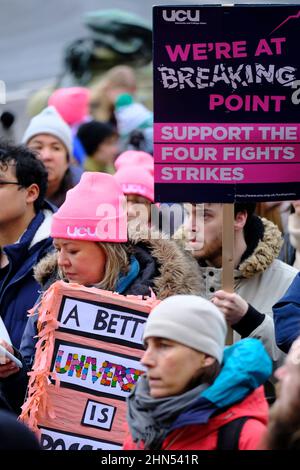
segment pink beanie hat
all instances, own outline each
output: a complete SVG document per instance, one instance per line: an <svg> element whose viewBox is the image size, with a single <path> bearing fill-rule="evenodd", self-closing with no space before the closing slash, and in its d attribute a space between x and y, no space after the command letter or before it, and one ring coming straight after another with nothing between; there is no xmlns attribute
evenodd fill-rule
<svg viewBox="0 0 300 470"><path fill-rule="evenodd" d="M120 187L114 177L109 174L97 172L85 172L76 186L67 192L66 199L64 203L53 216L51 230L51 237L56 238L73 239L91 241L114 242L127 242L127 222L126 199Z"/></svg>
<svg viewBox="0 0 300 470"><path fill-rule="evenodd" d="M154 160L152 156L152 155L143 151L129 150L127 150L120 154L116 160L115 159L114 165L117 171L121 166L128 165L141 165L147 167L151 170L152 168L152 174L154 170Z"/></svg>
<svg viewBox="0 0 300 470"><path fill-rule="evenodd" d="M152 156L146 152L130 150L122 153L115 162L116 173L113 175L123 190L124 194L136 194L144 197L154 203L154 161Z"/></svg>
<svg viewBox="0 0 300 470"><path fill-rule="evenodd" d="M62 88L55 90L49 98L48 105L54 106L64 120L71 126L77 124L81 122L88 116L89 112L89 105L90 93L89 89L82 87L71 87L67 88Z"/></svg>

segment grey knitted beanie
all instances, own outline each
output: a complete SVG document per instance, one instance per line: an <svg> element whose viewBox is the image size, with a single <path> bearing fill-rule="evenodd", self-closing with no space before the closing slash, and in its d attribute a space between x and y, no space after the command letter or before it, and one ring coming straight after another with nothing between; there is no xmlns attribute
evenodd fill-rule
<svg viewBox="0 0 300 470"><path fill-rule="evenodd" d="M226 323L222 312L211 302L201 297L193 295L176 295L167 298L159 303L151 312L146 323L143 338L144 340L150 337L159 337L169 339L185 345L196 350L207 354L217 359L221 365L227 330Z"/></svg>

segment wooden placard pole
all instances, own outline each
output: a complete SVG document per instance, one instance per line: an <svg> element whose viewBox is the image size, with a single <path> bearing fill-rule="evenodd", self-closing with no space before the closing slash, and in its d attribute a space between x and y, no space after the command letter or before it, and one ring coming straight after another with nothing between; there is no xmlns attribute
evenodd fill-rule
<svg viewBox="0 0 300 470"><path fill-rule="evenodd" d="M234 292L234 204L223 204L223 218L222 241L222 289L230 293ZM232 328L228 324L228 331L226 340L226 344L233 344L233 332Z"/></svg>

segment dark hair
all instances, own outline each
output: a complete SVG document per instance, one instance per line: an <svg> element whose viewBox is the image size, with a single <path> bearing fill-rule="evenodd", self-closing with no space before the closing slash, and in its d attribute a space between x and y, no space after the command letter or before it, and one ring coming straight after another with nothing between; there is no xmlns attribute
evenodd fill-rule
<svg viewBox="0 0 300 470"><path fill-rule="evenodd" d="M201 383L206 383L210 385L213 383L219 374L221 370L221 366L217 360L215 360L212 365L203 367L201 377Z"/></svg>
<svg viewBox="0 0 300 470"><path fill-rule="evenodd" d="M245 241L247 248L244 252L241 258L240 262L242 262L246 259L251 255L258 244L260 240L262 240L264 236L264 225L260 217L255 214L256 204L254 203L236 203L234 206L234 212L235 216L240 212L247 212L247 219L245 224L243 228L243 233Z"/></svg>
<svg viewBox="0 0 300 470"><path fill-rule="evenodd" d="M235 203L234 206L234 215L236 216L238 212L242 212L246 211L249 219L251 218L255 211L256 207L256 203Z"/></svg>
<svg viewBox="0 0 300 470"><path fill-rule="evenodd" d="M197 377L193 377L193 378L189 384L188 387L189 390L199 385L204 384L212 385L215 380L219 374L221 370L221 366L217 360L215 359L212 365L202 367L200 373Z"/></svg>
<svg viewBox="0 0 300 470"><path fill-rule="evenodd" d="M235 217L240 212L247 212L247 220L244 229L244 234L247 229L255 212L256 208L256 203L235 203L234 206L234 213Z"/></svg>
<svg viewBox="0 0 300 470"><path fill-rule="evenodd" d="M82 144L86 152L89 156L93 155L96 151L98 146L106 139L115 135L117 136L117 132L111 124L98 121L90 121L83 124L79 127L77 132L77 136Z"/></svg>
<svg viewBox="0 0 300 470"><path fill-rule="evenodd" d="M127 148L134 149L134 150L143 151L145 147L145 137L141 129L134 129L129 135L127 144Z"/></svg>
<svg viewBox="0 0 300 470"><path fill-rule="evenodd" d="M26 188L35 183L39 188L39 196L34 202L34 208L37 213L42 208L46 193L47 187L47 180L48 176L47 171L42 161L38 159L36 153L22 145L18 146L10 144L2 140L0 143L0 168L5 171L7 170L9 165L15 166L15 172L17 181L22 187Z"/></svg>

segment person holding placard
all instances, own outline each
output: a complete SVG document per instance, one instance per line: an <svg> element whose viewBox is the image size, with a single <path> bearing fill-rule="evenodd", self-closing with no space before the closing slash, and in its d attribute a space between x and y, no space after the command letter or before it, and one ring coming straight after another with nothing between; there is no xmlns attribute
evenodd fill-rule
<svg viewBox="0 0 300 470"><path fill-rule="evenodd" d="M2 141L0 145L0 315L12 342L18 349L27 321L27 312L39 297L39 286L33 275L33 268L49 251L53 250L52 241L50 234L51 221L54 210L52 206L45 201L47 185L47 172L42 162L37 158L33 152L22 146L14 146Z"/></svg>
<svg viewBox="0 0 300 470"><path fill-rule="evenodd" d="M197 264L193 258L173 241L165 240L128 240L127 227L126 199L120 187L112 175L94 172L85 172L82 177L79 184L69 191L65 202L56 213L53 219L51 231L56 251L42 261L36 268L36 278L46 290L54 281L60 279L88 287L92 286L126 295L156 296L161 299L177 293L186 294L193 294L197 292L200 280ZM34 356L37 315L30 317L22 340L21 349L23 361L30 369ZM0 378L7 378L18 372L18 368L10 362L0 367ZM13 393L10 382L7 394ZM18 376L25 373L20 370ZM10 352L14 352L10 346Z"/></svg>
<svg viewBox="0 0 300 470"><path fill-rule="evenodd" d="M234 341L247 337L253 337L261 340L275 363L275 367L281 365L284 356L276 345L272 307L277 300L283 295L297 274L297 270L277 259L282 242L281 234L279 230L273 223L254 214L255 204L237 203L234 207L235 212L234 227L234 275L235 293L229 293L222 290L222 204L214 203L207 203L198 207L194 206L183 229L187 240L186 246L192 253L197 260L202 279L198 293L213 302L224 314L227 322L234 329Z"/></svg>

